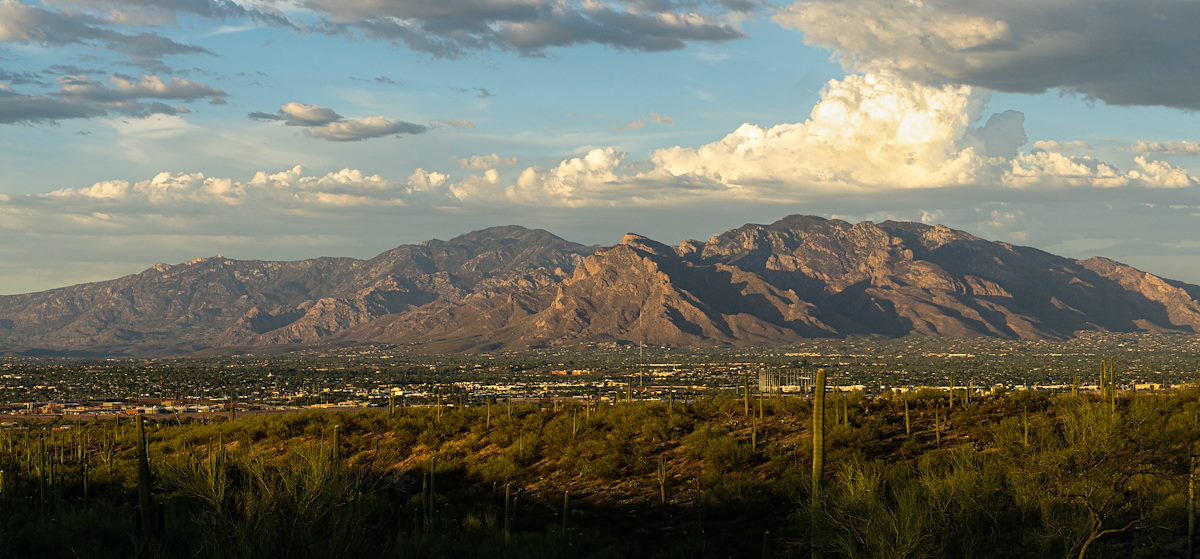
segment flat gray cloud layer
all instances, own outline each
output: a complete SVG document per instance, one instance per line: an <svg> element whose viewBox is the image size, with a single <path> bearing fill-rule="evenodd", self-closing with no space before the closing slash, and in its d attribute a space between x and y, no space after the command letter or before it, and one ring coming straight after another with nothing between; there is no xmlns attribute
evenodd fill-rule
<svg viewBox="0 0 1200 559"><path fill-rule="evenodd" d="M648 51L676 50L693 41L727 41L745 36L726 18L730 13L753 9L751 2L589 1L501 0L307 0L305 6L327 17L329 30L335 32L358 32L368 37L403 43L412 49L443 57L457 57L474 50L497 49L514 50L527 55L538 55L548 48L587 43L601 44L621 49Z"/></svg>
<svg viewBox="0 0 1200 559"><path fill-rule="evenodd" d="M134 78L120 75L110 77L110 86L83 76L64 76L59 79L59 91L46 95L21 94L10 89L0 88L0 124L24 124L119 114L127 116L146 116L152 114L177 114L189 111L185 108L168 105L162 101L187 102L206 99L213 104L225 103L226 92L197 82L179 78L164 79L151 75Z"/></svg>
<svg viewBox="0 0 1200 559"><path fill-rule="evenodd" d="M146 32L127 34L106 27L106 22L92 15L84 13L69 13L52 11L20 3L13 0L0 0L0 43L7 42L33 44L56 47L85 44L100 44L112 51L126 55L135 63L145 68L163 69L161 57L184 54L212 54L201 47L183 44L154 33Z"/></svg>
<svg viewBox="0 0 1200 559"><path fill-rule="evenodd" d="M32 123L91 117L104 114L104 110L87 103L79 103L47 96L17 94L10 90L0 89L0 124Z"/></svg>
<svg viewBox="0 0 1200 559"><path fill-rule="evenodd" d="M332 33L346 33L403 44L412 49L441 57L458 57L472 51L493 49L512 50L527 55L540 55L548 48L590 43L630 50L657 51L681 49L689 42L717 42L743 38L734 15L759 9L759 0L262 0L253 4L222 0L44 0L43 5L53 10L22 4L14 0L0 0L0 41L18 41L57 45L96 41L150 65L165 55L207 51L151 33L128 35L109 29L114 26L148 26L173 24L181 14L221 20L242 18L277 26L300 27L281 11L304 7L318 20L310 27Z"/></svg>
<svg viewBox="0 0 1200 559"><path fill-rule="evenodd" d="M59 6L72 11L86 10L100 15L110 22L125 24L157 24L174 22L179 14L190 14L213 19L248 18L275 24L290 24L284 16L276 11L259 7L247 7L230 0L45 0L45 4L52 6Z"/></svg>
<svg viewBox="0 0 1200 559"><path fill-rule="evenodd" d="M1155 105L1200 110L1200 2L1189 0L1043 0L1032 1L952 0L897 1L893 0L800 0L775 14L777 23L804 32L806 42L834 50L847 68L857 71L892 70L918 81L977 85L1001 91L1034 93L1057 88L1118 105Z"/></svg>

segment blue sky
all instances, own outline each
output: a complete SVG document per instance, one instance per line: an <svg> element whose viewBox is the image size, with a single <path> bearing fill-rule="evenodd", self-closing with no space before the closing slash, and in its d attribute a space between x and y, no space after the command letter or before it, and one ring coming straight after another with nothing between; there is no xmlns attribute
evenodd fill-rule
<svg viewBox="0 0 1200 559"><path fill-rule="evenodd" d="M609 245L631 230L671 243L798 212L855 220L899 219L935 222L1073 257L1106 255L1161 275L1200 283L1200 163L1200 79L1195 2L1154 0L1137 5L1115 0L1049 0L1045 2L818 0L779 2L696 0L244 0L0 0L0 294L31 291L134 273L153 264L219 253L234 258L289 259L328 255L368 257L393 246L509 222L545 228L572 240Z"/></svg>

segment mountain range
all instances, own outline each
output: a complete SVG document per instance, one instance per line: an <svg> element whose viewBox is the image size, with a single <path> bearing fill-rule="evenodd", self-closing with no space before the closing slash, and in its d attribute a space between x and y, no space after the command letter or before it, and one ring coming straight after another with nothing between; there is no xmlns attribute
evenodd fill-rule
<svg viewBox="0 0 1200 559"><path fill-rule="evenodd" d="M703 241L689 240L673 247L632 233L613 246L595 247L569 242L546 231L513 226L490 228L453 238L400 246L370 259L326 258L286 262L202 258L175 265L160 264L133 276L28 294L0 296L0 351L85 351L124 354L184 353L215 349L242 350L327 344L383 343L437 351L518 349L600 342L684 346L785 344L812 337L876 336L930 336L1064 339L1086 331L1143 332L1200 332L1200 287L1158 277L1106 258L1069 259L1032 248L991 241L941 226L895 221L851 223L811 216L790 216L768 225L748 224Z"/></svg>

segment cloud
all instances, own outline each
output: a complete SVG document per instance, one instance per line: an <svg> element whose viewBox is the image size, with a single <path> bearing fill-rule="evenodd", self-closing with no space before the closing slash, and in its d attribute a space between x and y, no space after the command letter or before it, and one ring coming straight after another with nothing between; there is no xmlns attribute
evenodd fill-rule
<svg viewBox="0 0 1200 559"><path fill-rule="evenodd" d="M182 44L157 34L148 32L126 34L106 28L104 22L88 14L55 12L11 0L0 0L0 42L29 43L51 46L61 46L87 44L100 44L113 51L127 55L133 62L144 67L163 70L161 58L166 56L188 54L212 54L208 50L195 46Z"/></svg>
<svg viewBox="0 0 1200 559"><path fill-rule="evenodd" d="M351 76L350 79L354 81L369 82L384 85L403 85L403 82L395 80L387 76L381 75L373 78L366 78Z"/></svg>
<svg viewBox="0 0 1200 559"><path fill-rule="evenodd" d="M277 113L269 113L256 111L246 114L251 120L266 121L282 121L287 118Z"/></svg>
<svg viewBox="0 0 1200 559"><path fill-rule="evenodd" d="M642 2L591 0L412 0L401 2L381 2L377 0L309 0L305 5L328 19L328 30L336 32L355 32L367 37L401 43L412 49L441 57L459 57L469 52L492 49L509 50L532 56L540 55L549 48L581 44L598 44L625 50L658 51L682 49L688 42L719 42L742 38L744 34L734 25L735 15L746 10L752 3L742 1Z"/></svg>
<svg viewBox="0 0 1200 559"><path fill-rule="evenodd" d="M483 171L489 169L493 169L500 166L515 166L519 160L515 157L510 157L506 158L494 153L485 155L476 155L463 159L458 160L458 166L464 169Z"/></svg>
<svg viewBox="0 0 1200 559"><path fill-rule="evenodd" d="M642 130L645 126L645 122L640 120L632 121L625 125L616 127L615 131L621 132L634 131L638 131Z"/></svg>
<svg viewBox="0 0 1200 559"><path fill-rule="evenodd" d="M305 131L314 137L330 141L347 142L358 141L366 139L405 134L420 134L427 131L427 126L401 121L390 121L380 116L370 116L365 118L336 121Z"/></svg>
<svg viewBox="0 0 1200 559"><path fill-rule="evenodd" d="M650 157L657 169L674 177L699 177L732 187L769 183L790 183L819 187L867 189L924 188L973 184L983 178L989 168L986 143L1008 146L1024 142L1024 133L1015 117L1005 116L985 127L985 138L973 137L970 125L980 116L989 96L968 86L928 86L908 81L890 73L853 75L828 83L807 121L764 128L746 123L723 139L697 148L675 147L657 151Z"/></svg>
<svg viewBox="0 0 1200 559"><path fill-rule="evenodd" d="M1019 242L1025 242L1027 239L1027 232L1021 229L1023 226L1023 214L1020 210L1012 211L995 209L990 212L988 220L984 223L980 224L982 228L986 228L1008 240Z"/></svg>
<svg viewBox="0 0 1200 559"><path fill-rule="evenodd" d="M626 180L616 173L626 155L610 147L591 150L582 157L565 160L554 168L543 170L531 167L524 170L515 182L505 190L508 200L530 204L541 204L550 203L576 207L595 204L603 193L609 193Z"/></svg>
<svg viewBox="0 0 1200 559"><path fill-rule="evenodd" d="M101 103L113 103L141 99L154 99L184 101L207 99L214 104L224 104L226 95L224 91L196 82L180 78L170 78L166 80L154 75L146 75L137 79L121 76L110 76L111 88L83 76L73 76L61 78L59 95L65 98Z"/></svg>
<svg viewBox="0 0 1200 559"><path fill-rule="evenodd" d="M1138 168L1127 172L1132 181L1137 181L1145 186L1155 188L1184 188L1200 185L1200 180L1189 174L1186 170L1163 161L1153 161L1139 155L1133 159Z"/></svg>
<svg viewBox="0 0 1200 559"><path fill-rule="evenodd" d="M69 11L84 11L98 15L108 22L113 24L143 26L175 23L180 13L214 19L247 18L278 25L291 25L287 18L277 11L263 6L248 7L232 0L43 0L47 6L60 6Z"/></svg>
<svg viewBox="0 0 1200 559"><path fill-rule="evenodd" d="M176 78L165 81L158 77L149 75L136 78L115 75L110 78L111 86L96 82L85 76L66 76L59 78L59 91L49 95L30 95L18 93L9 89L0 89L0 124L27 124L119 114L127 116L143 117L155 114L177 114L189 112L186 108L170 106L160 101L177 101L186 102L205 99L214 104L223 104L226 94L222 91L197 82Z"/></svg>
<svg viewBox="0 0 1200 559"><path fill-rule="evenodd" d="M1094 149L1091 145L1084 141L1076 140L1062 142L1054 140L1039 140L1033 144L1034 150L1053 151L1088 151Z"/></svg>
<svg viewBox="0 0 1200 559"><path fill-rule="evenodd" d="M306 127L305 134L312 137L329 141L345 142L360 141L366 139L405 134L422 134L428 130L427 126L404 121L392 121L380 116L371 116L355 119L346 119L334 110L316 105L290 102L284 105L275 113L252 112L247 115L251 120L270 121L282 121L288 126Z"/></svg>
<svg viewBox="0 0 1200 559"><path fill-rule="evenodd" d="M489 89L477 87L473 88L460 88L456 87L454 90L461 93L470 93L474 94L477 98L487 98L494 97L494 95Z"/></svg>
<svg viewBox="0 0 1200 559"><path fill-rule="evenodd" d="M443 173L437 172L428 172L421 168L417 168L408 179L408 190L410 193L415 192L429 192L440 188L446 184L449 177Z"/></svg>
<svg viewBox="0 0 1200 559"><path fill-rule="evenodd" d="M28 196L14 199L20 204L33 207L52 201L62 213L74 215L83 210L92 211L100 209L111 215L128 216L147 208L162 213L185 212L194 205L223 207L230 206L253 206L256 211L277 211L289 208L312 208L324 206L373 205L401 205L408 186L354 169L345 169L317 176L305 176L300 165L277 173L257 172L248 181L206 176L202 173L159 173L151 179L133 182L120 180L101 181L87 187L57 190L43 195Z"/></svg>
<svg viewBox="0 0 1200 559"><path fill-rule="evenodd" d="M983 127L973 131L969 134L982 143L982 152L989 157L1004 157L1009 158L1015 156L1020 148L1028 141L1024 128L1024 114L1017 111L1010 110L991 115Z"/></svg>
<svg viewBox="0 0 1200 559"><path fill-rule="evenodd" d="M100 107L90 104L73 102L48 96L28 95L19 94L5 89L0 89L0 124L26 124L57 121L69 119L88 118L105 114L105 110Z"/></svg>
<svg viewBox="0 0 1200 559"><path fill-rule="evenodd" d="M1200 55L1200 41L1195 32L1195 22L1200 20L1200 3L1178 0L1045 0L1037 2L996 2L989 0L798 0L775 14L774 20L782 25L803 32L806 43L831 49L846 68L857 72L890 70L920 82L967 84L1008 92L1038 93L1057 88L1117 105L1158 105L1189 109L1200 109L1200 76L1193 63ZM1153 87L1146 84L1171 84L1167 87Z"/></svg>
<svg viewBox="0 0 1200 559"><path fill-rule="evenodd" d="M615 130L619 132L638 131L642 130L649 123L666 126L674 126L674 121L672 117L654 113L650 113L646 118L632 121L625 125L616 127Z"/></svg>
<svg viewBox="0 0 1200 559"><path fill-rule="evenodd" d="M1152 153L1166 155L1200 155L1200 142L1187 141L1154 142L1144 141L1138 141L1131 149L1132 152L1145 154Z"/></svg>
<svg viewBox="0 0 1200 559"><path fill-rule="evenodd" d="M628 162L625 155L612 148L592 148L584 157L570 158L549 169L527 168L505 191L510 202L573 207L684 203L730 197L749 203L772 201L781 203L862 193L885 193L899 190L965 192L1001 187L1020 190L1051 190L1077 187L1159 189L1195 187L1200 183L1187 169L1139 155L1128 169L1088 156L1076 156L1038 148L1026 153L1019 150L1027 143L1023 114L1010 110L983 117L989 94L971 86L929 86L889 72L850 76L829 82L807 120L765 128L746 123L720 140L696 147L674 147L655 150L646 162ZM1041 142L1034 145L1078 148L1086 144L1070 142Z"/></svg>
<svg viewBox="0 0 1200 559"><path fill-rule="evenodd" d="M462 129L472 129L476 127L475 123L473 121L466 119L452 119L450 120L444 120L438 121L439 124L453 128Z"/></svg>
<svg viewBox="0 0 1200 559"><path fill-rule="evenodd" d="M263 24L302 29L283 13L294 12L310 23L302 31L347 34L392 42L439 57L457 57L482 50L508 50L528 56L542 56L547 49L582 44L597 44L623 50L658 51L683 49L690 42L720 43L745 37L739 26L746 13L760 8L760 2L748 0L441 0L267 0L251 2L236 0L43 0L42 7L25 5L15 0L0 0L0 39L60 45L99 42L116 51L123 52L147 69L162 70L161 57L174 54L209 53L200 47L180 44L153 33L124 34L111 28L123 26L142 27L178 24L180 15L220 20L241 19ZM216 32L241 31L248 26L224 26ZM492 96L485 88L472 89L480 98Z"/></svg>
<svg viewBox="0 0 1200 559"><path fill-rule="evenodd" d="M1137 168L1122 172L1114 166L1089 156L1069 156L1056 152L1036 150L1027 154L1021 154L1009 162L1009 168L1005 171L1002 181L1006 186L1018 188L1041 187L1077 187L1114 188L1132 186L1151 188L1179 188L1199 185L1200 181L1185 170L1162 161L1151 161L1142 156L1135 157L1134 161Z"/></svg>
<svg viewBox="0 0 1200 559"><path fill-rule="evenodd" d="M16 72L0 69L0 82L6 82L6 85L45 85L40 74L31 72L17 71Z"/></svg>
<svg viewBox="0 0 1200 559"><path fill-rule="evenodd" d="M286 124L290 126L321 126L342 120L342 116L330 109L314 105L290 102L282 106L279 112Z"/></svg>

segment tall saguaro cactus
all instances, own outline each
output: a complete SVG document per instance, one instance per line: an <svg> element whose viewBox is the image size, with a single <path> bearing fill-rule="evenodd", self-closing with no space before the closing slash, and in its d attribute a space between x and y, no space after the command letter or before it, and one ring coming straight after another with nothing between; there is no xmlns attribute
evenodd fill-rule
<svg viewBox="0 0 1200 559"><path fill-rule="evenodd" d="M156 513L152 489L152 474L150 468L148 456L148 447L145 427L144 416L137 415L137 431L138 489L140 524L142 532L142 536L145 541L151 541L155 539L156 535L155 527Z"/></svg>
<svg viewBox="0 0 1200 559"><path fill-rule="evenodd" d="M503 536L505 544L508 544L511 539L510 524L511 514L510 510L511 502L511 483L506 483L504 490L503 525Z"/></svg>
<svg viewBox="0 0 1200 559"><path fill-rule="evenodd" d="M744 378L743 394L744 414L746 418L750 418L751 414L750 405L750 385L749 374L747 373Z"/></svg>
<svg viewBox="0 0 1200 559"><path fill-rule="evenodd" d="M812 497L810 513L810 520L812 532L812 557L817 558L821 556L821 541L819 528L823 509L825 432L824 420L825 410L826 370L818 369L816 376L816 382L813 400L813 450L812 473Z"/></svg>
<svg viewBox="0 0 1200 559"><path fill-rule="evenodd" d="M1187 528L1187 559L1194 559L1195 523L1196 518L1195 503L1195 477L1196 461L1195 456L1191 456L1189 462L1188 489L1188 494L1187 513L1188 517Z"/></svg>
<svg viewBox="0 0 1200 559"><path fill-rule="evenodd" d="M906 436L911 436L911 421L909 401L909 396L907 390L903 394L904 416Z"/></svg>
<svg viewBox="0 0 1200 559"><path fill-rule="evenodd" d="M939 406L935 405L934 412L934 419L935 435L936 447L940 449L941 447L941 442L942 424L940 418L939 419L940 411Z"/></svg>
<svg viewBox="0 0 1200 559"><path fill-rule="evenodd" d="M1115 418L1116 412L1116 397L1117 387L1116 382L1115 359L1109 359L1109 378L1110 388L1109 392L1110 412Z"/></svg>
<svg viewBox="0 0 1200 559"><path fill-rule="evenodd" d="M331 455L331 459L336 467L340 467L342 460L342 437L341 426L338 424L334 424L333 429Z"/></svg>
<svg viewBox="0 0 1200 559"><path fill-rule="evenodd" d="M667 503L667 493L666 486L669 479L667 470L665 457L660 455L659 458L656 480L658 483L660 492L660 503L665 506Z"/></svg>

